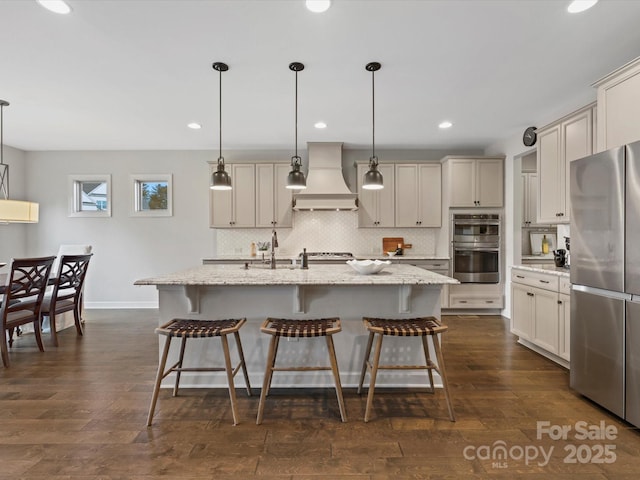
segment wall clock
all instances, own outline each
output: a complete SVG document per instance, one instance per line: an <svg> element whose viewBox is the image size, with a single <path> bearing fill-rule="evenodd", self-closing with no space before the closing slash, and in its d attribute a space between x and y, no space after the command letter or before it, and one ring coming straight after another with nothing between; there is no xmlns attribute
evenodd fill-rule
<svg viewBox="0 0 640 480"><path fill-rule="evenodd" d="M523 137L523 141L524 145L528 147L533 146L536 142L537 137L536 132L536 127L528 127L524 132Z"/></svg>

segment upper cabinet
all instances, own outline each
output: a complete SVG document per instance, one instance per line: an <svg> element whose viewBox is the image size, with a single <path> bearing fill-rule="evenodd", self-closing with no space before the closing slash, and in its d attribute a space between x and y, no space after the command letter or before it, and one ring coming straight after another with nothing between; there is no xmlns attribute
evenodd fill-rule
<svg viewBox="0 0 640 480"><path fill-rule="evenodd" d="M443 159L446 172L445 179L450 207L502 207L504 202L504 157L466 157L448 156Z"/></svg>
<svg viewBox="0 0 640 480"><path fill-rule="evenodd" d="M280 227L291 227L292 223L291 191L286 188L286 181L288 173L289 164L255 164L226 164L231 177L233 189L229 190L210 190L210 227L215 228L227 228ZM212 165L211 174L217 166Z"/></svg>
<svg viewBox="0 0 640 480"><path fill-rule="evenodd" d="M396 178L395 201L395 211L396 227L441 227L441 165L437 163L425 163L423 164L397 164L395 168Z"/></svg>
<svg viewBox="0 0 640 480"><path fill-rule="evenodd" d="M537 153L538 175L537 222L544 224L569 223L570 219L570 213L569 170L571 161L590 155L593 151L593 134L594 112L595 107L593 104L579 110L560 120L538 130L538 144Z"/></svg>
<svg viewBox="0 0 640 480"><path fill-rule="evenodd" d="M371 190L363 189L361 180L358 183L358 196L359 200L358 215L358 223L359 227L395 227L394 208L395 182L395 169L393 164L379 164L378 169L383 177L384 188L379 190ZM369 168L368 164L358 164L357 169L358 180L362 179Z"/></svg>
<svg viewBox="0 0 640 480"><path fill-rule="evenodd" d="M256 174L256 227L292 227L292 190L286 188L286 183L290 169L290 164L286 163L279 164L255 164Z"/></svg>
<svg viewBox="0 0 640 480"><path fill-rule="evenodd" d="M640 140L640 96L640 57L608 75L594 84L597 89L597 151L602 151L625 144Z"/></svg>

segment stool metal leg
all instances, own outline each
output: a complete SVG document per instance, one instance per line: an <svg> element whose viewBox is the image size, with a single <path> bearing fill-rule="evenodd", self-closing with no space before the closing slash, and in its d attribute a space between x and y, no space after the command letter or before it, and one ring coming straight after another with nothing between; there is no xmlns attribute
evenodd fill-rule
<svg viewBox="0 0 640 480"><path fill-rule="evenodd" d="M430 357L428 342L428 338L425 334L421 338L424 352L425 356L426 364L430 386L430 393L435 393L435 387L433 377L433 373L434 365Z"/></svg>
<svg viewBox="0 0 640 480"><path fill-rule="evenodd" d="M238 424L237 408L236 395L234 381L233 367L232 367L227 336L225 335L221 335L221 341L223 349L225 365L225 369L227 377L233 420L233 424L236 425Z"/></svg>
<svg viewBox="0 0 640 480"><path fill-rule="evenodd" d="M370 331L369 335L363 361L362 369L359 384L357 391L357 394L361 394L367 368L367 364L369 360L370 355L374 337L374 333Z"/></svg>
<svg viewBox="0 0 640 480"><path fill-rule="evenodd" d="M151 426L152 421L154 414L160 388L161 382L164 377L164 370L165 368L171 341L171 337L168 336L166 339L164 348L162 356L158 366L157 374L153 392L149 411L147 421L147 426Z"/></svg>
<svg viewBox="0 0 640 480"><path fill-rule="evenodd" d="M370 381L365 412L364 420L365 424L369 420L369 416L372 405L374 393L376 379L379 363L383 338L383 334L379 334L374 353L374 357L370 375Z"/></svg>
<svg viewBox="0 0 640 480"><path fill-rule="evenodd" d="M449 392L448 382L446 375L444 361L438 336L434 334L433 339L434 347L438 364L438 372L440 375L443 383L443 387L451 421L455 423L455 416L453 406Z"/></svg>
<svg viewBox="0 0 640 480"><path fill-rule="evenodd" d="M336 356L333 340L331 335L325 336L330 359L332 371L334 378L336 393L340 411L342 422L347 422L346 410L345 408L339 373Z"/></svg>
<svg viewBox="0 0 640 480"><path fill-rule="evenodd" d="M179 358L176 368L176 381L174 386L173 395L174 397L178 395L178 391L182 368L186 345L187 337L183 336L181 339L181 345L180 349Z"/></svg>
<svg viewBox="0 0 640 480"><path fill-rule="evenodd" d="M267 395L270 385L274 366L278 340L279 337L273 336L270 342L263 383L260 398L256 423L258 426L262 423L265 399Z"/></svg>
<svg viewBox="0 0 640 480"><path fill-rule="evenodd" d="M234 335L237 347L240 360L241 367L244 375L246 388L248 396L251 396L251 386L249 380L247 369L244 356L239 334L238 332L234 332Z"/></svg>

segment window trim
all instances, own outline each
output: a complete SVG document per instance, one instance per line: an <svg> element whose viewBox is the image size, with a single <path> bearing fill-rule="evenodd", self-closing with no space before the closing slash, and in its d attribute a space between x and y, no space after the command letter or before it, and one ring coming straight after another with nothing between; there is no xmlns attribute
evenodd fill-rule
<svg viewBox="0 0 640 480"><path fill-rule="evenodd" d="M112 200L111 191L111 174L105 174L103 175L95 174L89 175L68 175L69 197L69 217L111 217ZM107 205L105 210L82 210L82 193L81 184L90 182L101 183L106 183L106 199Z"/></svg>
<svg viewBox="0 0 640 480"><path fill-rule="evenodd" d="M131 188L131 216L152 217L156 217L173 216L172 193L172 174L130 174ZM141 202L141 184L146 182L166 182L167 186L167 209L142 210Z"/></svg>

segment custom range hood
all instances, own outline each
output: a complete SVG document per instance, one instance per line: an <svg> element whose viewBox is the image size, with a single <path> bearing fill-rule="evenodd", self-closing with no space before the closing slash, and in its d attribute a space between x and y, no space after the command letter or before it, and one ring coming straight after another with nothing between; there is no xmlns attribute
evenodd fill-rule
<svg viewBox="0 0 640 480"><path fill-rule="evenodd" d="M342 142L308 142L308 149L309 164L306 182L307 188L293 194L294 210L357 210L357 194L352 192L346 185L342 171Z"/></svg>

